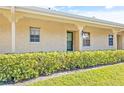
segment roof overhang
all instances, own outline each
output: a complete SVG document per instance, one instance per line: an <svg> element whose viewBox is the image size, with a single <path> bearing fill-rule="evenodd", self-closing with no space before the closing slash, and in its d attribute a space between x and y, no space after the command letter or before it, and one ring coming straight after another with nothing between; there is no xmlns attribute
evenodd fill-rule
<svg viewBox="0 0 124 93"><path fill-rule="evenodd" d="M21 7L17 6L16 9L16 11L18 11L30 13L41 15L54 17L59 18L61 18L67 20L75 21L78 22L76 21L80 22L84 22L98 25L108 26L117 28L122 29L124 29L124 24L117 23L115 22L107 21L99 19L87 17L77 15L73 14L65 13L66 12L61 12L53 10L46 9L37 7ZM9 9L11 8L9 7L0 7L0 8Z"/></svg>

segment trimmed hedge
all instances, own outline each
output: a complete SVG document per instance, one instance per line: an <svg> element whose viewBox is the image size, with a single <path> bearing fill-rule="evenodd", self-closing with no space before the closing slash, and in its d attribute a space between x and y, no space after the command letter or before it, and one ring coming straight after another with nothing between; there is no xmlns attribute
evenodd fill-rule
<svg viewBox="0 0 124 93"><path fill-rule="evenodd" d="M72 52L51 52L35 53L17 54L1 54L0 57L0 79L1 83L3 81L8 83L11 82L16 82L20 81L37 77L41 75L47 75L60 71L72 70L77 69L90 67L99 65L112 64L124 61L124 51L122 50L114 51L111 50L107 51L98 51Z"/></svg>

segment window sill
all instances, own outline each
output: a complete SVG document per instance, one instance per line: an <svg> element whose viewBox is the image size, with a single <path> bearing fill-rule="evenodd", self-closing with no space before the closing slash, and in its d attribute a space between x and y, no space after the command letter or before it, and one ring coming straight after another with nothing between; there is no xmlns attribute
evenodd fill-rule
<svg viewBox="0 0 124 93"><path fill-rule="evenodd" d="M114 47L112 46L114 45L110 46L108 47Z"/></svg>
<svg viewBox="0 0 124 93"><path fill-rule="evenodd" d="M82 46L85 47L92 47L90 46Z"/></svg>
<svg viewBox="0 0 124 93"><path fill-rule="evenodd" d="M40 42L29 42L29 44L40 44Z"/></svg>

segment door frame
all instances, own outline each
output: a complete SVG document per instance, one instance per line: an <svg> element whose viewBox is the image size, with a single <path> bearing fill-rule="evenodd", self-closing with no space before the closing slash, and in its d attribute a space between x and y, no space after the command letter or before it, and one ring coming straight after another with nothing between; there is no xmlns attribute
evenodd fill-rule
<svg viewBox="0 0 124 93"><path fill-rule="evenodd" d="M71 33L72 35L72 45L71 43L72 49L70 50L68 50L68 46L67 47L67 51L73 51L74 50L74 46L73 43L74 45L73 41L74 43L73 39L74 41L73 37L74 39L73 32L71 31L67 31L67 33L65 34ZM68 45L68 39L66 42L67 44ZM67 36L68 38L68 35Z"/></svg>

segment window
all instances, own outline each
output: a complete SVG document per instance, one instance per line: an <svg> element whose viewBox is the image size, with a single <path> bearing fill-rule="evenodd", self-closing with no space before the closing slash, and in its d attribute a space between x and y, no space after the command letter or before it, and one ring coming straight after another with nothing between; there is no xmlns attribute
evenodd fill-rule
<svg viewBox="0 0 124 93"><path fill-rule="evenodd" d="M109 35L109 46L113 46L113 35Z"/></svg>
<svg viewBox="0 0 124 93"><path fill-rule="evenodd" d="M40 28L32 27L30 27L30 42L40 42Z"/></svg>
<svg viewBox="0 0 124 93"><path fill-rule="evenodd" d="M83 46L90 46L90 33L88 32L83 32Z"/></svg>

